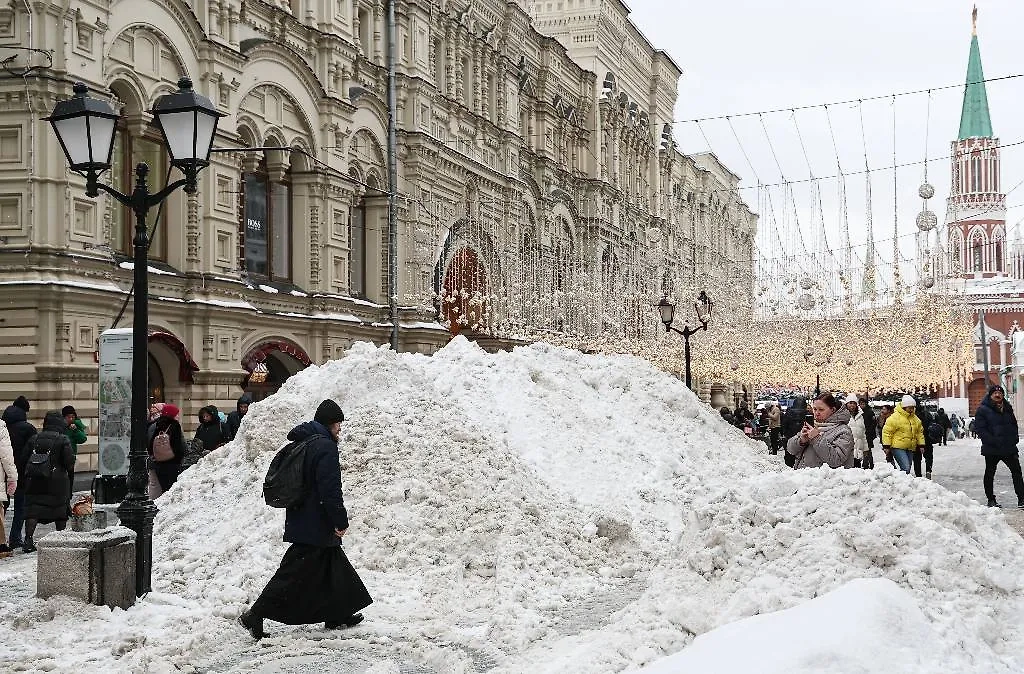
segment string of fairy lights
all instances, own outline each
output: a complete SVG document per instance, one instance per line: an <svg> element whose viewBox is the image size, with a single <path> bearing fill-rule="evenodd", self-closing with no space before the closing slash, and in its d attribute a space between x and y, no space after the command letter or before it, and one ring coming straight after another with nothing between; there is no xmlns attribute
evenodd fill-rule
<svg viewBox="0 0 1024 674"><path fill-rule="evenodd" d="M692 371L699 382L742 382L757 387L806 386L819 376L833 390L864 391L954 384L973 364L973 318L952 280L960 271L928 206L935 189L928 184L928 163L949 166L950 156L928 157L927 136L934 88L898 94L928 96L924 159L898 162L895 95L757 113L687 120L717 156L704 124L716 119L727 125L756 185L725 185L693 157L676 159L676 166L662 172L658 191L644 179L639 191L592 190L571 179L557 198L543 200L535 187L519 179L511 188L471 183L462 194L403 190L399 198L416 211L408 230L415 252L418 239L449 242L439 264L426 280L407 279L413 302L433 311L451 332L474 331L510 339L547 341L595 352L635 354L681 375L685 366L682 340L664 330L653 305L665 294L679 303L679 324L695 320L689 305L702 289L714 299L714 313L706 331L693 338ZM627 181L619 156L635 169L666 158L650 130L635 130L611 108L604 110L598 153L581 144L603 174ZM892 161L872 162L862 112L866 100L892 100ZM823 110L834 160L830 171L816 170L798 111ZM856 108L863 167L842 158L835 128L837 104ZM781 181L764 182L734 121L742 117L759 128ZM765 121L770 114L788 114L803 166L800 176L784 168L780 143ZM901 228L900 204L914 202L898 171L923 168L922 184L914 188L923 205L914 229ZM759 219L756 242L744 230L751 210ZM879 198L879 181L888 177L892 192ZM434 252L425 249L416 262L435 264ZM999 144L1002 152L1016 151L1024 140ZM985 255L1006 242L985 241ZM904 251L912 239L916 255ZM652 226L653 211L663 218ZM554 146L565 145L555 132ZM997 206L1007 211L1024 205ZM864 236L855 242L851 229Z"/></svg>

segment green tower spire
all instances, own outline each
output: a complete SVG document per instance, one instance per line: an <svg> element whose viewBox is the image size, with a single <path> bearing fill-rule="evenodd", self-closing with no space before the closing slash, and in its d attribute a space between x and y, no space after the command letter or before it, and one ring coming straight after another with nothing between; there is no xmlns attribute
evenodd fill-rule
<svg viewBox="0 0 1024 674"><path fill-rule="evenodd" d="M976 31L972 26L972 36L959 133L959 140L978 137L989 138L993 136L980 53L979 43ZM977 8L972 12L972 24L976 25Z"/></svg>

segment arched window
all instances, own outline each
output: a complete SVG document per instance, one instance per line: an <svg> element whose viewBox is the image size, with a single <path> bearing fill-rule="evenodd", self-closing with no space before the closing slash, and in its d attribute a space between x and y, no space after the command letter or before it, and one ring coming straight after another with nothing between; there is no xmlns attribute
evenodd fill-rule
<svg viewBox="0 0 1024 674"><path fill-rule="evenodd" d="M980 238L975 238L972 244L973 262L973 271L978 272L983 271L983 246Z"/></svg>
<svg viewBox="0 0 1024 674"><path fill-rule="evenodd" d="M166 185L169 165L166 149L157 132L147 129L146 135L133 138L123 117L119 122L111 160L110 179L113 187L126 194L131 194L135 184L135 166L142 161L149 166L147 184L151 193L159 192ZM111 245L116 252L131 256L135 222L135 217L129 209L117 204L112 210ZM167 261L167 215L168 201L164 200L163 204L149 211L147 224L152 236L149 247L149 258L156 260Z"/></svg>
<svg viewBox="0 0 1024 674"><path fill-rule="evenodd" d="M292 194L290 178L290 167L280 180L273 180L267 170L266 158L263 158L255 172L245 174L245 260L247 272L256 279L290 281L292 276L291 246L292 236Z"/></svg>
<svg viewBox="0 0 1024 674"><path fill-rule="evenodd" d="M998 272L1002 272L1004 268L1003 259L1003 247L1001 241L997 241L994 246L995 264L995 270Z"/></svg>

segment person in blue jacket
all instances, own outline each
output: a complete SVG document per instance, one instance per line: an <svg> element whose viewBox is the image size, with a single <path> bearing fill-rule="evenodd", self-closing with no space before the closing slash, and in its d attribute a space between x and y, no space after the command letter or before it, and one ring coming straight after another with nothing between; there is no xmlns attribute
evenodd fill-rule
<svg viewBox="0 0 1024 674"><path fill-rule="evenodd" d="M994 475L999 462L1004 462L1011 472L1014 488L1018 501L1018 508L1024 509L1024 478L1020 464L1017 445L1020 439L1017 422L1012 407L1005 399L1005 392L1002 386L993 385L977 409L974 422L974 430L982 440L981 453L985 458L986 466L983 481L989 507L1000 507L994 495Z"/></svg>
<svg viewBox="0 0 1024 674"><path fill-rule="evenodd" d="M360 610L372 604L372 599L342 549L342 539L350 527L344 503L337 443L344 415L337 403L329 399L320 404L312 421L303 423L292 429L287 436L291 442L311 441L305 447L303 466L304 498L299 504L286 510L284 541L291 543L277 571L251 608L239 617L239 623L257 640L265 636L263 619L294 625L324 622L327 630L353 626L363 620Z"/></svg>

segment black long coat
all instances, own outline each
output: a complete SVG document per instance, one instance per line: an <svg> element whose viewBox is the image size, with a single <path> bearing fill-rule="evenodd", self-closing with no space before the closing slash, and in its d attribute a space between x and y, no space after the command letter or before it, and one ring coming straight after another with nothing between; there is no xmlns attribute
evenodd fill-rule
<svg viewBox="0 0 1024 674"><path fill-rule="evenodd" d="M341 545L341 538L335 534L335 529L343 530L348 528L348 519L343 499L338 446L327 428L318 422L312 421L297 425L288 435L289 441L313 440L305 448L304 469L305 498L299 505L286 510L284 541L321 547L333 547Z"/></svg>
<svg viewBox="0 0 1024 674"><path fill-rule="evenodd" d="M990 395L986 395L975 414L974 430L981 439L982 443L981 453L985 456L1001 457L1010 458L1018 455L1018 449L1019 435L1017 421L1011 405L1004 401L1001 413L990 400Z"/></svg>
<svg viewBox="0 0 1024 674"><path fill-rule="evenodd" d="M29 455L36 451L49 451L53 471L49 479L41 478L28 478L25 495L26 505L26 519L33 519L45 523L68 519L70 512L70 500L74 474L75 458L70 441L66 434L67 426L60 412L52 411L46 414L43 430L28 441L28 451Z"/></svg>

